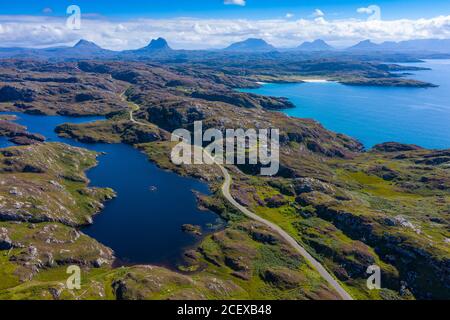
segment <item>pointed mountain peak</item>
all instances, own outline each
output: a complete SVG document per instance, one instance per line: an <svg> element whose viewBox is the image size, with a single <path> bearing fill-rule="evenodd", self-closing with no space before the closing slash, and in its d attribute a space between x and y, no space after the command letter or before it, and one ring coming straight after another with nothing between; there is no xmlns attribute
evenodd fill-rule
<svg viewBox="0 0 450 320"><path fill-rule="evenodd" d="M150 50L172 50L165 39L160 37L161 38L151 40L151 41L148 46L147 46L143 49Z"/></svg>
<svg viewBox="0 0 450 320"><path fill-rule="evenodd" d="M355 45L349 48L350 49L362 50L367 49L373 49L378 47L378 45L370 40L364 40L362 41L361 41Z"/></svg>
<svg viewBox="0 0 450 320"><path fill-rule="evenodd" d="M319 51L332 50L333 48L324 41L320 39L318 39L311 42L305 42L298 47L298 49L308 51Z"/></svg>
<svg viewBox="0 0 450 320"><path fill-rule="evenodd" d="M347 49L352 50L375 50L379 48L381 46L375 43L370 40L364 40L359 42L353 46Z"/></svg>
<svg viewBox="0 0 450 320"><path fill-rule="evenodd" d="M359 44L375 44L369 39L365 39L367 40L360 41Z"/></svg>
<svg viewBox="0 0 450 320"><path fill-rule="evenodd" d="M98 45L93 42L87 40L81 39L81 40L77 42L74 46L74 48L79 48L88 49L86 48L95 49L102 49Z"/></svg>
<svg viewBox="0 0 450 320"><path fill-rule="evenodd" d="M256 38L250 38L243 41L234 43L229 46L224 50L231 51L275 51L276 49L272 45L268 44L265 40Z"/></svg>

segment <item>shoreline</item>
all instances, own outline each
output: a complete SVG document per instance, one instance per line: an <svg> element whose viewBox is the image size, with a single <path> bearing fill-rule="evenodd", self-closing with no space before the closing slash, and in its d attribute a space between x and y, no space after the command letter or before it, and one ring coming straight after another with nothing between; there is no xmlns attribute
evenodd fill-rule
<svg viewBox="0 0 450 320"><path fill-rule="evenodd" d="M285 83L326 83L335 82L335 81L327 79L313 78L307 78L305 79L298 79L298 81L288 82L282 82ZM257 84L262 86L272 84L282 84L279 82L268 82L256 81Z"/></svg>
<svg viewBox="0 0 450 320"><path fill-rule="evenodd" d="M331 80L325 79L302 79L301 81L308 83L325 83L332 82Z"/></svg>

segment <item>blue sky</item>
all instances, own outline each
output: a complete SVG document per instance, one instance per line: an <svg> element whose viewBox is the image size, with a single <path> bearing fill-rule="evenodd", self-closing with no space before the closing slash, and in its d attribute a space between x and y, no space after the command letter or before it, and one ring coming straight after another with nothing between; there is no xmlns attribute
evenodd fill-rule
<svg viewBox="0 0 450 320"><path fill-rule="evenodd" d="M382 8L384 19L396 19L407 18L412 19L433 17L433 16L450 14L450 0L374 0L368 1L358 0L246 0L245 6L233 5L225 5L223 0L130 0L124 1L98 0L23 0L21 1L2 1L0 8L0 15L41 15L44 8L50 8L53 15L64 15L68 5L75 4L81 7L83 13L92 13L110 17L130 18L134 17L165 18L184 16L197 17L230 18L264 19L281 17L289 12L298 17L307 17L317 8L330 16L337 18L343 18L358 17L357 8L375 4Z"/></svg>
<svg viewBox="0 0 450 320"><path fill-rule="evenodd" d="M337 47L344 47L366 39L376 42L432 38L450 39L450 0L444 0L261 0L54 0L3 0L0 9L0 46L42 47L60 45L71 45L82 39L93 41L106 48L114 50L132 49L144 46L153 38L162 37L166 38L172 47L179 49L195 49L222 48L233 42L240 41L250 37L261 38L278 47L294 47L305 41L322 39ZM76 4L81 8L81 29L73 30L67 26L67 6ZM374 12L370 5L376 5L382 12L376 19L369 19Z"/></svg>

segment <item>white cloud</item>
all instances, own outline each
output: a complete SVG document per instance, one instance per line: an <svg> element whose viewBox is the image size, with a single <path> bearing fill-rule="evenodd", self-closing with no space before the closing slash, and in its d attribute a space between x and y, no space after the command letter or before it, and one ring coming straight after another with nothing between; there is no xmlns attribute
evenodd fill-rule
<svg viewBox="0 0 450 320"><path fill-rule="evenodd" d="M198 49L205 48L217 48L224 47L230 43L252 37L263 38L274 45L282 47L290 47L295 46L307 39L311 40L321 38L336 46L349 45L361 40L368 39L378 42L390 40L394 41L427 38L450 38L450 16L440 16L428 19L419 19L383 20L369 21L356 19L334 20L327 20L322 17L315 19L278 19L266 20L179 18L167 19L139 19L124 21L109 21L100 17L84 18L81 25L81 30L70 30L65 27L65 19L46 16L0 16L0 43L2 47L22 46L31 47L37 47L59 45L71 45L81 38L93 41L106 48L117 50L138 48L144 46L152 39L160 36L166 38L174 48Z"/></svg>
<svg viewBox="0 0 450 320"><path fill-rule="evenodd" d="M288 19L295 17L294 16L294 14L292 13L286 13L286 16L284 16Z"/></svg>
<svg viewBox="0 0 450 320"><path fill-rule="evenodd" d="M312 15L313 17L317 18L324 17L325 15L323 11L319 9L315 9Z"/></svg>
<svg viewBox="0 0 450 320"><path fill-rule="evenodd" d="M234 5L245 6L246 4L246 0L224 0L224 4L227 5Z"/></svg>
<svg viewBox="0 0 450 320"><path fill-rule="evenodd" d="M42 12L42 13L46 14L50 14L54 12L53 11L50 7L47 7L43 9Z"/></svg>

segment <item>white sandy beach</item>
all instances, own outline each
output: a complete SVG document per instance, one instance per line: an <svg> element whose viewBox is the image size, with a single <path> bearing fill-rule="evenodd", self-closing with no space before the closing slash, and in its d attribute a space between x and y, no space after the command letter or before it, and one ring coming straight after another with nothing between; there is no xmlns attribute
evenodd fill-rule
<svg viewBox="0 0 450 320"><path fill-rule="evenodd" d="M314 83L324 83L329 82L329 80L323 79L302 79L303 82Z"/></svg>

